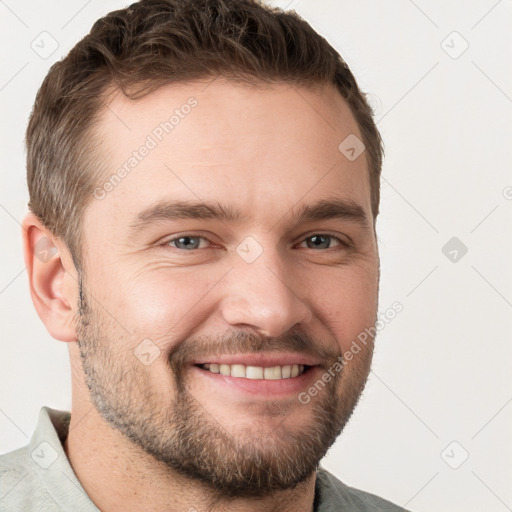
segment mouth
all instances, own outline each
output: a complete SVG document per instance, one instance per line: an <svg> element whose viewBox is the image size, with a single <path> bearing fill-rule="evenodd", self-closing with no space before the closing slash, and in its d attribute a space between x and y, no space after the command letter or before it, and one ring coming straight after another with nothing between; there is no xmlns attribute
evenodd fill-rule
<svg viewBox="0 0 512 512"><path fill-rule="evenodd" d="M261 354L254 354L250 355L228 356L221 358L213 358L209 361L197 361L192 364L192 368L198 378L206 382L207 388L217 393L228 392L231 399L236 392L240 398L249 395L266 399L287 398L306 390L313 382L322 377L323 368L319 361L310 358L292 354L278 356Z"/></svg>
<svg viewBox="0 0 512 512"><path fill-rule="evenodd" d="M194 365L206 371L216 374L238 378L243 378L255 380L274 380L295 378L303 374L307 371L312 368L312 366L300 364L267 366L268 367L258 366L253 366L241 364L228 364L207 363Z"/></svg>

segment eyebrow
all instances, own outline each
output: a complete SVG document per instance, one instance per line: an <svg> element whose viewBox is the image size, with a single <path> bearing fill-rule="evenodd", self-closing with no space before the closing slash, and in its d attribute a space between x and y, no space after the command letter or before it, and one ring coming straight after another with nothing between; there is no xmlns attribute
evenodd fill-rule
<svg viewBox="0 0 512 512"><path fill-rule="evenodd" d="M215 220L228 223L239 224L248 221L249 217L238 210L218 202L168 201L160 201L139 213L136 219L130 226L130 230L135 233L156 222L182 219L202 219ZM322 220L341 219L357 223L365 230L371 231L371 223L362 206L349 199L334 198L321 200L313 204L303 205L292 214L296 224Z"/></svg>

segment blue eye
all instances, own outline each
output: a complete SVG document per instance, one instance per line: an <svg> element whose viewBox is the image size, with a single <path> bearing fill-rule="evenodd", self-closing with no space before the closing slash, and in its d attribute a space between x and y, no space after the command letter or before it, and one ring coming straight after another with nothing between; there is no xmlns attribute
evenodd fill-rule
<svg viewBox="0 0 512 512"><path fill-rule="evenodd" d="M207 240L203 237L197 236L182 236L168 241L166 245L177 244L173 246L178 249L190 250L194 250L199 248L200 244L200 240Z"/></svg>
<svg viewBox="0 0 512 512"><path fill-rule="evenodd" d="M336 248L345 249L351 247L350 243L344 241L338 237L330 234L322 233L318 233L305 238L300 245L307 244L306 248L315 250ZM187 235L180 236L167 241L163 245L176 249L180 251L191 252L200 249L208 248L211 243L207 238L201 236Z"/></svg>
<svg viewBox="0 0 512 512"><path fill-rule="evenodd" d="M326 234L316 234L306 238L302 243L306 242L309 248L314 249L327 249L331 248L331 241L335 239L338 243L335 245L347 247L350 245L339 238L332 235ZM311 241L311 243L307 242Z"/></svg>

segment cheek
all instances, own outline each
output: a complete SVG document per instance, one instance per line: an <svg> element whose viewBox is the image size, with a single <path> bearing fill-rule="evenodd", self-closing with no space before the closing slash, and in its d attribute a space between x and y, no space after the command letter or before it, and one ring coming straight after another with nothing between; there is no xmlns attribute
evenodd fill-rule
<svg viewBox="0 0 512 512"><path fill-rule="evenodd" d="M339 271L337 275L321 281L317 279L315 281L317 289L322 282L321 290L314 302L316 311L321 320L337 339L342 352L346 351L359 334L374 325L377 313L378 299L378 289L376 272L369 269L355 272L347 270Z"/></svg>
<svg viewBox="0 0 512 512"><path fill-rule="evenodd" d="M133 334L143 338L149 338L158 343L161 349L166 350L171 348L172 340L177 340L186 335L199 324L199 317L205 315L205 310L208 306L208 292L218 280L212 274L192 269L161 269L154 272L150 272L132 279L125 286L120 298L122 306L122 314L126 322L126 326Z"/></svg>

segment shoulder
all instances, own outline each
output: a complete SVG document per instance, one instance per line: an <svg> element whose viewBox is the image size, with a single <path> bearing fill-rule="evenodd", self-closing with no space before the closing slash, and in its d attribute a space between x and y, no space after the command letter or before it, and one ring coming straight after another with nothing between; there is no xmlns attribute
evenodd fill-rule
<svg viewBox="0 0 512 512"><path fill-rule="evenodd" d="M317 478L315 492L315 512L334 512L340 510L340 505L343 505L348 510L355 512L408 512L406 509L373 494L346 485L325 469L320 468L317 473Z"/></svg>
<svg viewBox="0 0 512 512"><path fill-rule="evenodd" d="M94 512L98 510L85 493L71 467L62 445L68 433L70 412L41 407L38 423L28 445L0 456L0 512L22 511L27 512L37 511L58 512L69 510L76 512Z"/></svg>
<svg viewBox="0 0 512 512"><path fill-rule="evenodd" d="M44 510L50 512L59 512L59 508L48 493L39 478L37 472L33 466L34 462L31 456L29 445L0 456L0 511L25 510L33 510L33 507L40 507L39 510Z"/></svg>

